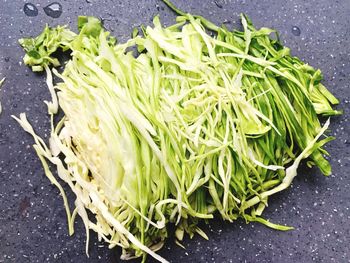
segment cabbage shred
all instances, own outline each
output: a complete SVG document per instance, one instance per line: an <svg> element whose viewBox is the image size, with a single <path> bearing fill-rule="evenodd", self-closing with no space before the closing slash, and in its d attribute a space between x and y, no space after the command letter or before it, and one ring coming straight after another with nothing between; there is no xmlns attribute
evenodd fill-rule
<svg viewBox="0 0 350 263"><path fill-rule="evenodd" d="M341 114L331 106L339 102L321 83L322 73L289 54L290 50L268 36L276 31L267 28L255 29L250 20L242 15L243 31L230 31L223 26L219 27L201 17L183 13L172 6L179 14L176 24L165 28L158 17L154 18L153 27L143 28L142 36L135 30L133 38L119 45L95 17L78 17L79 33L76 34L65 27L45 28L42 34L35 38L20 39L20 43L26 51L24 61L36 71L45 70L52 101L46 103L52 124L49 146L37 135L24 114L14 117L35 140L34 148L42 163L47 177L59 189L64 201L70 234L74 232L73 223L77 214L83 219L88 240L90 228L111 247L122 246L122 258L144 257L149 254L161 262L168 262L154 252L161 248L168 235L167 223L176 223L176 237L180 242L186 232L192 237L196 233L208 238L197 225L200 219L208 220L217 216L230 222L243 217L247 222L258 221L278 230L287 230L292 228L268 222L261 215L270 196L288 187L291 183L301 160L308 157L308 166L316 165L325 176L331 173L330 163L324 158L325 151L323 145L334 138L323 135L330 122L320 125L319 117ZM61 73L48 67L60 65L54 53L59 48L71 51L71 57ZM58 175L76 195L74 211L70 211L64 189L51 171L54 166ZM65 116L55 125L52 119L60 107ZM62 80L54 85L51 71Z"/></svg>
<svg viewBox="0 0 350 263"><path fill-rule="evenodd" d="M2 78L0 81L0 89L3 84L5 80L5 78ZM0 103L0 115L2 113L2 109L1 100Z"/></svg>

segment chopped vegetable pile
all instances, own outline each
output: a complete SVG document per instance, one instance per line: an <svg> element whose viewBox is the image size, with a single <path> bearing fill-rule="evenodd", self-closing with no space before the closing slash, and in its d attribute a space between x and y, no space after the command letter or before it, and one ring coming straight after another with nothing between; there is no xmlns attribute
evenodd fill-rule
<svg viewBox="0 0 350 263"><path fill-rule="evenodd" d="M287 230L291 227L274 224L261 217L269 196L285 189L291 184L301 160L307 158L309 166L316 165L325 176L331 173L330 163L325 159L323 145L333 139L324 134L329 124L329 119L322 126L318 117L341 114L330 106L339 102L321 83L322 73L289 54L290 50L269 36L274 30L266 28L256 29L247 17L241 16L243 31L231 31L223 26L219 27L201 17L184 13L165 1L172 8L179 13L176 24L165 28L158 17L154 18L153 27L142 27L140 31L134 30L132 39L120 44L102 26L100 21L93 17L78 17L79 33L75 34L66 27L46 28L37 38L20 39L20 43L26 52L24 62L35 71L46 70L48 87L53 101L46 102L52 125L49 146L37 135L24 114L14 118L35 138L34 148L42 163L47 177L61 192L67 214L70 235L74 232L73 221L78 214L85 224L87 239L91 228L111 247L122 246L122 258L144 257L148 254L162 262L167 261L154 252L161 248L168 235L167 224L176 223L176 237L180 242L185 234L207 236L196 224L202 219L221 218L230 222L243 217L247 222L258 221L278 230ZM65 191L49 168L56 166L57 176L67 184L76 197L74 210L70 211ZM60 74L54 67L60 64L55 56L57 49L71 50L71 57ZM55 124L53 117L61 108L65 116ZM54 85L52 73L62 80Z"/></svg>

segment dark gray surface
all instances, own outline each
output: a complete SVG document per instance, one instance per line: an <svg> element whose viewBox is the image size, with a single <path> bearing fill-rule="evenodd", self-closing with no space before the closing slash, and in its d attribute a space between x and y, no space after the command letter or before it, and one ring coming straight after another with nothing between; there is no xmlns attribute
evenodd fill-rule
<svg viewBox="0 0 350 263"><path fill-rule="evenodd" d="M250 16L257 27L266 26L278 29L285 44L291 48L293 53L324 72L324 83L341 101L339 108L344 109L344 115L333 119L331 129L337 140L330 143L327 148L331 155L332 175L326 178L315 169L301 169L291 188L271 198L264 215L274 222L295 226L295 231L277 232L259 224L246 224L240 220L231 224L217 220L204 228L210 239L206 241L198 237L183 241L188 250L181 249L170 240L160 254L174 262L350 262L350 210L349 139L350 129L349 121L350 45L350 1L305 0L283 1L277 0L231 1L227 0L207 1L174 1L178 6L190 12L203 15L216 22L233 21L230 25L237 26L239 13L244 12ZM162 21L171 24L175 15L158 0L129 1L101 1L96 0L62 1L63 14L56 20L45 15L43 7L52 2L45 0L33 0L40 13L35 17L27 17L23 12L24 1L14 0L0 0L0 79L5 76L6 81L0 93L3 108L0 123L0 262L120 262L118 249L110 250L94 238L90 244L90 258L85 258L85 235L80 219L76 225L76 234L72 237L68 237L65 213L57 189L44 177L42 168L31 146L34 141L9 117L25 111L40 135L47 136L49 130L44 99L50 98L42 75L32 73L29 68L21 64L23 53L17 42L19 38L38 34L46 23L51 25L66 24L75 29L77 15L94 15L104 19L106 28L110 30L121 40L128 38L133 27L142 24L149 24L154 14L160 13ZM299 26L301 33L298 37L293 34L293 26Z"/></svg>

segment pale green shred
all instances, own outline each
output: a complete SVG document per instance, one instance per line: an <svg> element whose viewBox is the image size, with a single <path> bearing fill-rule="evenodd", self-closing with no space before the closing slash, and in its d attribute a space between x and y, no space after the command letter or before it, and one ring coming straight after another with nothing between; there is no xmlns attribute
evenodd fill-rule
<svg viewBox="0 0 350 263"><path fill-rule="evenodd" d="M292 183L301 160L307 158L327 176L332 170L323 155L328 153L321 147L333 138L324 135L329 125L329 119L322 127L318 115L330 116L341 113L331 107L339 102L320 82L322 73L289 54L289 49L268 37L274 30L263 28L257 31L246 17L242 16L243 31L230 31L224 27L219 27L201 17L183 13L166 1L165 2L180 14L175 25L164 28L158 17L154 18L153 27L142 27L142 36L134 29L132 39L120 44L103 29L99 20L92 17L78 17L79 35L64 27L46 28L39 37L19 40L27 53L23 61L35 70L46 70L47 83L52 99L47 104L52 125L49 147L36 135L25 114L16 119L35 140L34 147L44 167L45 174L60 191L67 212L69 233L73 234L74 217L79 214L86 228L88 253L89 229L96 231L100 240L108 243L110 247L121 246L123 259L149 255L162 262L168 262L154 251L161 248L168 235L167 223L175 223L177 228L175 233L179 243L187 232L191 238L196 233L207 239L206 235L197 225L200 219L206 220L220 216L229 222L243 217L247 222L256 221L278 230L288 230L292 228L275 224L261 217L269 196L285 189ZM61 81L54 85L50 66L57 66L60 62L51 56L58 48L71 51L71 58L64 66L63 72L52 71ZM58 177L64 181L75 194L75 210L70 211L64 188L58 183L47 162L56 167ZM52 118L61 109L65 116L55 125Z"/></svg>
<svg viewBox="0 0 350 263"><path fill-rule="evenodd" d="M0 80L0 89L3 84L5 80L5 78L4 78ZM2 109L1 100L0 101L0 115L2 113Z"/></svg>

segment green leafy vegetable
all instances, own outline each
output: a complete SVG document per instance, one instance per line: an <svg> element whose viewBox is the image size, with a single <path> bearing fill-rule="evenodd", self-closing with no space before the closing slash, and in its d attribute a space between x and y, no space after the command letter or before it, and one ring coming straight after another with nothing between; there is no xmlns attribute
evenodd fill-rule
<svg viewBox="0 0 350 263"><path fill-rule="evenodd" d="M24 38L19 40L20 45L23 47L26 52L26 54L23 59L25 64L31 66L33 71L43 71L44 65L48 65L59 66L60 64L57 58L50 56L60 48L64 51L69 50L69 43L76 37L75 33L69 30L64 26L59 26L55 28L51 28L46 25L45 29L43 31L40 35L35 38Z"/></svg>
<svg viewBox="0 0 350 263"><path fill-rule="evenodd" d="M4 78L0 80L0 89L1 87L2 86L4 81L5 81L5 78ZM0 103L0 115L2 113L2 109L1 100Z"/></svg>
<svg viewBox="0 0 350 263"><path fill-rule="evenodd" d="M143 37L134 30L132 38L121 45L103 29L99 20L92 17L78 17L79 35L63 27L47 28L36 38L19 40L26 52L24 60L34 71L45 69L52 102L46 102L52 122L49 147L35 133L24 114L14 117L35 140L34 148L42 163L47 177L60 190L67 213L70 234L74 233L73 222L78 213L86 227L87 240L91 229L112 248L117 245L123 248L122 259L150 255L162 262L167 261L155 253L163 244L168 235L166 225L170 222L177 224L176 237L180 242L185 234L207 236L197 225L199 219L209 219L220 216L225 220L232 221L240 217L248 222L256 221L278 230L290 230L290 227L274 224L261 217L269 196L285 189L291 184L301 160L309 157L308 165L316 165L325 176L331 173L330 163L323 156L328 153L321 147L334 138L323 135L329 125L329 119L322 127L318 115L328 116L341 114L331 106L339 102L321 83L322 73L289 54L289 49L268 36L275 31L267 28L255 29L248 17L242 16L243 31L230 31L224 27L219 27L202 17L183 13L166 0L165 2L180 14L175 25L163 27L158 16L154 18L153 27L142 28ZM52 70L62 81L53 86L50 65L57 66L59 61L52 56L58 48L71 51L71 56L62 73ZM75 209L71 213L64 190L51 172L47 161L56 167L58 177L67 183L76 196ZM64 111L64 117L54 126L53 117L59 107ZM131 50L135 47L139 52L136 57ZM216 31L214 37L207 31ZM88 217L90 211L94 218Z"/></svg>

